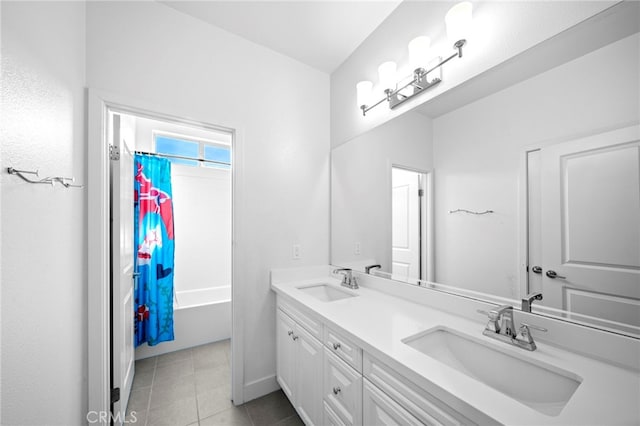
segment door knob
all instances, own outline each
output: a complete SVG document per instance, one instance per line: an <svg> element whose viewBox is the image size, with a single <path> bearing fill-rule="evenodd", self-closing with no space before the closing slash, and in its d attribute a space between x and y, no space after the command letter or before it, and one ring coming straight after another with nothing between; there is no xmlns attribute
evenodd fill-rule
<svg viewBox="0 0 640 426"><path fill-rule="evenodd" d="M531 271L537 274L541 274L542 272L542 268L539 266L533 266L531 270L533 270Z"/></svg>
<svg viewBox="0 0 640 426"><path fill-rule="evenodd" d="M546 276L552 279L556 279L557 278L562 279L566 279L566 277L558 275L555 271L551 270L549 270L546 272Z"/></svg>

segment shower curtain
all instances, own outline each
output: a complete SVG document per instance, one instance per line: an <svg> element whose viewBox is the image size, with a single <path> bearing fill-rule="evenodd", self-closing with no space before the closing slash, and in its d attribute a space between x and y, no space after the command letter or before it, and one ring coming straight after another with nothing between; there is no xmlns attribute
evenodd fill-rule
<svg viewBox="0 0 640 426"><path fill-rule="evenodd" d="M146 155L136 154L135 158L134 209L134 235L137 252L135 270L138 274L134 291L135 324L134 331L135 335L134 339L136 347L146 342L151 346L174 339L173 320L174 234L170 160Z"/></svg>

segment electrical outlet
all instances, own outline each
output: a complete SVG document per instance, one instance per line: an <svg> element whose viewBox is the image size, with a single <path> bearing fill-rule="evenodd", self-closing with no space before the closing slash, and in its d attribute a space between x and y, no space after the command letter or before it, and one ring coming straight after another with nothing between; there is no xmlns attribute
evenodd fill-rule
<svg viewBox="0 0 640 426"><path fill-rule="evenodd" d="M361 253L361 244L360 242L356 242L354 246L354 254L356 255L360 255Z"/></svg>
<svg viewBox="0 0 640 426"><path fill-rule="evenodd" d="M292 247L292 259L297 260L299 260L301 257L301 248L299 244L294 244Z"/></svg>

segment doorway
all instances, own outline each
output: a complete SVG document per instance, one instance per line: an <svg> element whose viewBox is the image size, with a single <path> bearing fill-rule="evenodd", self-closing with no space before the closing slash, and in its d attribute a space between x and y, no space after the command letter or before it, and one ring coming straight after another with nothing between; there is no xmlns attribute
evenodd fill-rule
<svg viewBox="0 0 640 426"><path fill-rule="evenodd" d="M89 411L98 413L100 419L109 418L117 425L123 422L127 391L134 373L130 367L118 368L131 365L129 359L134 352L127 347L131 334L123 319L128 316L119 313L111 314L111 302L125 314L129 309L119 302L124 300L117 295L127 293L126 289L133 286L132 272L119 278L111 272L114 248L117 241L111 240L110 210L116 207L117 191L110 197L111 180L115 174L114 164L123 164L109 158L114 155L128 157L134 150L157 154L158 135L180 136L190 142L199 142L203 159L215 154L216 148L226 147L228 152L228 164L216 159L193 172L185 171L188 165L179 164L184 169L176 175L183 180L182 186L189 186L187 180L205 180L207 173L217 176L218 189L226 187L226 194L230 200L224 222L224 233L227 238L227 249L224 255L217 253L218 258L227 257L228 269L216 287L227 287L226 291L217 291L219 297L230 299L233 279L233 248L231 244L233 233L233 184L237 167L234 161L237 155L235 141L238 134L234 129L181 118L176 115L161 114L139 102L133 102L115 95L89 90L89 132L90 138L88 158L89 170L88 182L89 252L88 273L90 285L88 289L89 333ZM242 359L242 346L234 338L232 342L231 400L238 404L243 402L240 383L242 379L242 362L235 362L236 358ZM145 142L140 142L135 128L144 121L153 121L164 124ZM203 293L214 293L203 288L184 288L183 302L190 298L201 299ZM229 301L225 317L231 327L227 333L233 334L232 328L239 322L231 317L241 313L232 311ZM116 117L119 124L119 136L113 131ZM192 343L188 339L179 343L183 347ZM209 138L212 134L226 137L213 140ZM123 145L123 135L132 135ZM129 169L132 180L134 167L123 166ZM203 163L198 157L194 162L199 166ZM185 275L185 282L192 283L191 278ZM183 217L183 223L194 219ZM182 255L183 260L190 259L189 255ZM127 240L120 231L118 237ZM116 143L121 150L113 150ZM166 126L170 126L173 132L168 132ZM208 330L202 325L196 329ZM183 208L183 212L190 210L188 206ZM111 364L112 351L115 359ZM131 300L127 297L129 308ZM133 317L132 309L129 317Z"/></svg>
<svg viewBox="0 0 640 426"><path fill-rule="evenodd" d="M431 197L431 173L419 171L401 166L393 165L391 171L392 193L391 197L392 213L392 274L395 279L405 280L410 279L418 279L424 281L432 281L434 276L433 265L433 249L431 243L432 233L431 222L432 218L431 209L432 204Z"/></svg>

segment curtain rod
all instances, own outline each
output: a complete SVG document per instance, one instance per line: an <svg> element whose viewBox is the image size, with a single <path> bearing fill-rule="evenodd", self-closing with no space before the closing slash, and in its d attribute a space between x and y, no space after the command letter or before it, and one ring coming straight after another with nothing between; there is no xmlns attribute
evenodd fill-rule
<svg viewBox="0 0 640 426"><path fill-rule="evenodd" d="M135 153L138 154L148 155L155 156L170 158L181 159L191 161L196 161L206 163L211 163L223 165L231 165L231 163L205 159L182 156L170 154L156 153L141 151L136 150Z"/></svg>

